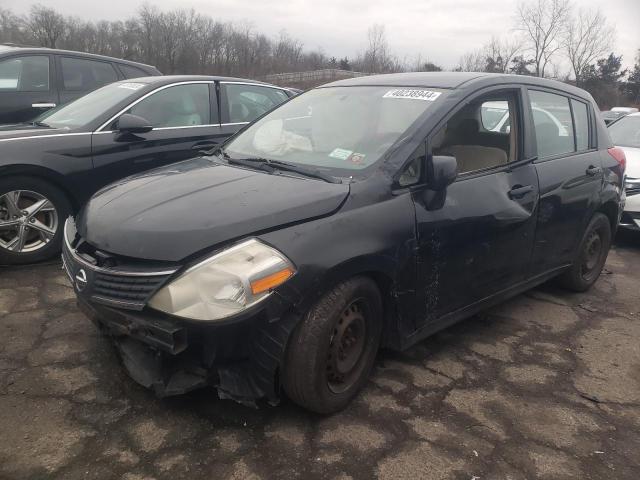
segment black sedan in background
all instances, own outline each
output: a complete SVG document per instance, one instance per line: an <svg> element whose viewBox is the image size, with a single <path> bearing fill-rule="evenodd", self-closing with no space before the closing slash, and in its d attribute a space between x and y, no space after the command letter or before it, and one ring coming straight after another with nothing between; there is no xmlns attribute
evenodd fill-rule
<svg viewBox="0 0 640 480"><path fill-rule="evenodd" d="M294 95L288 90L254 81L232 78L193 76L165 76L140 78L110 84L60 108L49 111L32 123L0 127L0 264L28 263L49 257L60 250L64 219L102 186L135 173L195 156L199 150L210 150L256 118Z"/></svg>

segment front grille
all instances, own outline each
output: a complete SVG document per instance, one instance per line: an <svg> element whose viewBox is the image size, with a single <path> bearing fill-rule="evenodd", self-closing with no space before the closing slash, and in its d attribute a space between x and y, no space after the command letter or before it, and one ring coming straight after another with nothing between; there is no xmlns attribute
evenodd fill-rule
<svg viewBox="0 0 640 480"><path fill-rule="evenodd" d="M65 227L65 236L62 257L64 268L78 295L95 302L114 307L136 310L142 310L155 292L165 284L168 280L179 268L175 265L159 264L155 262L134 261L130 259L123 258L97 250L86 243L76 234L74 225L68 221Z"/></svg>
<svg viewBox="0 0 640 480"><path fill-rule="evenodd" d="M157 291L164 283L168 279L170 275L138 276L111 274L98 271L95 274L92 286L92 298L101 303L114 303L123 306L131 303L131 307L142 306L150 299L151 295Z"/></svg>

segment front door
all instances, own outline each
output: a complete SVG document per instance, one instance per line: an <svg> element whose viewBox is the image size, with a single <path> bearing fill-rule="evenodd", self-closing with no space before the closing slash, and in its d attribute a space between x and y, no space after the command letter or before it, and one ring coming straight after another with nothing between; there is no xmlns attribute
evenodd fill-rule
<svg viewBox="0 0 640 480"><path fill-rule="evenodd" d="M437 201L430 191L417 191L413 193L416 212L418 246L417 291L418 311L422 312L417 329L445 315L460 310L523 281L528 277L535 231L538 199L538 181L535 167L524 156L522 128L523 123L521 89L506 89L477 96L460 107L428 141L428 155L450 155L456 157L459 171L458 179L446 189L446 198ZM510 117L510 127L501 129L497 124L503 119L506 111Z"/></svg>
<svg viewBox="0 0 640 480"><path fill-rule="evenodd" d="M55 86L53 68L50 55L38 55L31 54L13 56L0 60L0 124L12 124L31 121L42 113L58 104L58 92Z"/></svg>
<svg viewBox="0 0 640 480"><path fill-rule="evenodd" d="M143 117L155 127L151 132L140 134L123 134L117 130L117 119L107 131L98 131L93 134L93 158L97 176L105 184L132 174L197 156L199 151L212 149L227 137L220 128L216 97L215 84L210 82L200 82L170 86L162 89L134 104L124 112Z"/></svg>

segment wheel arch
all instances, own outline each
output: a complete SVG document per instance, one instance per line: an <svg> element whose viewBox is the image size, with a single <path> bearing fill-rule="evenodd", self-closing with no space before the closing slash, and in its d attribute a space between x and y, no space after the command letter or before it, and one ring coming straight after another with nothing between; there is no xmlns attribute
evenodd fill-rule
<svg viewBox="0 0 640 480"><path fill-rule="evenodd" d="M72 194L72 189L68 181L59 173L54 170L48 168L35 165L19 164L14 164L0 167L0 178L5 179L12 177L22 176L27 177L33 177L51 184L60 190L64 194L71 204L74 211L77 211L80 203L77 197Z"/></svg>
<svg viewBox="0 0 640 480"><path fill-rule="evenodd" d="M370 255L353 258L335 266L327 271L312 296L306 299L302 311L307 311L314 303L338 284L346 281L351 278L361 276L371 279L377 287L381 295L383 310L382 314L383 322L383 329L381 346L390 348L399 349L401 345L400 332L404 330L401 325L401 320L398 313L400 299L397 275L398 266L397 261L390 257L379 255Z"/></svg>
<svg viewBox="0 0 640 480"><path fill-rule="evenodd" d="M609 200L602 204L596 213L602 213L608 218L610 223L612 236L615 234L618 225L619 217L619 208L617 203L611 200Z"/></svg>

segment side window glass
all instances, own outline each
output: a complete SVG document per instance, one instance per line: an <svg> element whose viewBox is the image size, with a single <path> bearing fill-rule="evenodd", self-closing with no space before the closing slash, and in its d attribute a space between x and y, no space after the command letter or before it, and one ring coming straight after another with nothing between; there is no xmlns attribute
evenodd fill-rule
<svg viewBox="0 0 640 480"><path fill-rule="evenodd" d="M571 113L568 98L561 95L538 91L530 90L529 94L533 116L536 138L538 157L542 158L569 153L575 151L574 144Z"/></svg>
<svg viewBox="0 0 640 480"><path fill-rule="evenodd" d="M472 100L451 117L448 121L431 139L431 151L433 155L443 155L454 156L457 161L459 174L482 170L506 164L516 159L517 145L517 130L516 126L518 98L515 92L504 92L485 96Z"/></svg>
<svg viewBox="0 0 640 480"><path fill-rule="evenodd" d="M210 104L208 84L176 85L162 90L148 97L132 107L128 112L146 119L156 128L193 126L210 124Z"/></svg>
<svg viewBox="0 0 640 480"><path fill-rule="evenodd" d="M13 57L0 62L0 91L19 91L28 92L49 91L49 56L38 55L36 56L29 56Z"/></svg>
<svg viewBox="0 0 640 480"><path fill-rule="evenodd" d="M482 126L485 131L507 132L506 131L510 124L508 101L489 101L483 103L481 107L481 115Z"/></svg>
<svg viewBox="0 0 640 480"><path fill-rule="evenodd" d="M398 180L398 186L405 187L416 184L421 180L422 170L426 156L426 144L424 141L416 150L413 154L411 159L404 169Z"/></svg>
<svg viewBox="0 0 640 480"><path fill-rule="evenodd" d="M118 64L118 67L124 76L128 79L132 78L145 77L150 75L139 68L128 65L122 64Z"/></svg>
<svg viewBox="0 0 640 480"><path fill-rule="evenodd" d="M250 122L262 115L289 98L286 93L281 90L273 88L239 84L225 84L226 92L229 108L229 123L235 123Z"/></svg>
<svg viewBox="0 0 640 480"><path fill-rule="evenodd" d="M589 125L588 108L586 104L572 99L571 102L573 112L575 131L577 151L584 151L589 149Z"/></svg>
<svg viewBox="0 0 640 480"><path fill-rule="evenodd" d="M114 68L110 63L84 59L68 57L62 57L61 61L64 91L90 91L119 79Z"/></svg>

